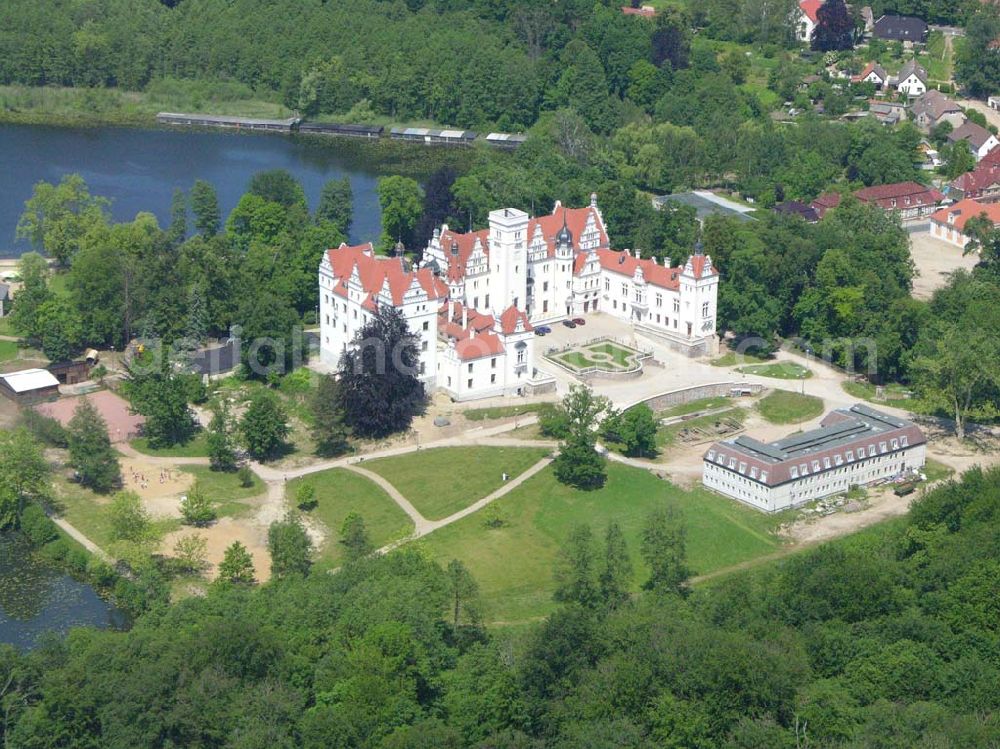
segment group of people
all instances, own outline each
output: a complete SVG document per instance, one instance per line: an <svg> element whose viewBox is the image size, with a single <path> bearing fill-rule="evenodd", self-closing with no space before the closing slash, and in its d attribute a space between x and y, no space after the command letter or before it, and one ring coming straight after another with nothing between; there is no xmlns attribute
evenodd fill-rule
<svg viewBox="0 0 1000 749"><path fill-rule="evenodd" d="M133 484L139 488L144 490L148 488L149 482L145 474L128 465L126 469L127 473L131 474ZM172 476L170 470L160 470L158 480L161 485L171 480Z"/></svg>

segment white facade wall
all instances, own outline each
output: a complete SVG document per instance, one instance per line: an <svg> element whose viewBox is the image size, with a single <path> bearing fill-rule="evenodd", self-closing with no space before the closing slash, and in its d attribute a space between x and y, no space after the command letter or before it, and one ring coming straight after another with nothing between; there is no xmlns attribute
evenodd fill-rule
<svg viewBox="0 0 1000 749"><path fill-rule="evenodd" d="M963 249L968 243L970 239L954 226L932 220L930 223L930 231L931 235L944 241Z"/></svg>
<svg viewBox="0 0 1000 749"><path fill-rule="evenodd" d="M888 479L906 470L918 470L924 466L926 459L926 446L923 444L849 463L770 487L725 466L708 460L703 461L703 484L708 488L767 512L774 512L807 503L824 497L846 492L853 486L866 486L876 481ZM803 457L802 462L810 462L809 457Z"/></svg>
<svg viewBox="0 0 1000 749"><path fill-rule="evenodd" d="M320 361L331 367L338 367L343 351L352 343L357 332L371 317L371 313L361 306L367 295L356 276L348 281L348 293L346 297L332 290L337 284L328 261L325 256L319 272L320 292ZM432 382L436 371L437 341L437 300L431 300L423 288L416 283L405 293L402 305L395 305L401 311L410 331L418 336L421 371L419 376L426 382ZM386 288L379 295L379 304L393 305L393 299Z"/></svg>
<svg viewBox="0 0 1000 749"><path fill-rule="evenodd" d="M497 316L512 305L524 310L526 305L527 257L527 233L529 217L525 211L509 208L491 211L489 215L490 231L490 251L489 255L490 277L490 296L491 310L486 310Z"/></svg>
<svg viewBox="0 0 1000 749"><path fill-rule="evenodd" d="M534 335L530 331L500 337L505 345L504 353L484 356L469 360L461 360L453 345L439 342L436 385L457 401L506 395L519 395L532 375L535 351Z"/></svg>
<svg viewBox="0 0 1000 749"><path fill-rule="evenodd" d="M926 84L918 77L914 74L911 74L904 79L898 82L897 87L897 91L905 94L911 97L919 96L927 92Z"/></svg>

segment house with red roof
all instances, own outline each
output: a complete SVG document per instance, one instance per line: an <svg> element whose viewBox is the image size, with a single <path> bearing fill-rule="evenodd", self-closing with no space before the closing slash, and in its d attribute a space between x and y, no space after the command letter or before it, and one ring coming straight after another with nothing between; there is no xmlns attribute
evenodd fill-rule
<svg viewBox="0 0 1000 749"><path fill-rule="evenodd" d="M801 42L809 43L818 21L818 10L823 4L822 0L800 0L798 7L798 12L796 22L796 38Z"/></svg>
<svg viewBox="0 0 1000 749"><path fill-rule="evenodd" d="M856 84L868 82L875 84L876 90L880 90L888 83L889 75L881 65L877 62L869 62L859 74L851 77L851 82Z"/></svg>
<svg viewBox="0 0 1000 749"><path fill-rule="evenodd" d="M656 15L656 11L653 6L645 5L636 7L628 6L622 6L621 10L624 15L641 17L646 18L654 18Z"/></svg>
<svg viewBox="0 0 1000 749"><path fill-rule="evenodd" d="M869 187L858 190L854 194L860 201L879 206L886 211L898 211L903 222L924 218L932 214L944 199L944 195L938 190L910 181Z"/></svg>
<svg viewBox="0 0 1000 749"><path fill-rule="evenodd" d="M994 227L1000 225L1000 204L994 203L980 203L971 199L963 199L949 206L943 207L930 216L930 231L931 235L964 249L971 239L964 231L966 224L970 218L984 216L992 223Z"/></svg>
<svg viewBox="0 0 1000 749"><path fill-rule="evenodd" d="M976 167L971 171L961 175L948 184L949 195L957 199L972 199L982 203L991 203L1000 201L1000 149L995 149L984 157Z"/></svg>

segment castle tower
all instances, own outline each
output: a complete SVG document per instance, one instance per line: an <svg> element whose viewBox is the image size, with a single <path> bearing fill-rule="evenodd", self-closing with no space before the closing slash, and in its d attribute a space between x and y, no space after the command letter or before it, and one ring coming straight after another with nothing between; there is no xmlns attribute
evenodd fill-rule
<svg viewBox="0 0 1000 749"><path fill-rule="evenodd" d="M527 213L517 209L507 208L489 212L490 231L489 254L489 283L492 312L497 316L511 305L525 311L527 302L527 236L529 217Z"/></svg>

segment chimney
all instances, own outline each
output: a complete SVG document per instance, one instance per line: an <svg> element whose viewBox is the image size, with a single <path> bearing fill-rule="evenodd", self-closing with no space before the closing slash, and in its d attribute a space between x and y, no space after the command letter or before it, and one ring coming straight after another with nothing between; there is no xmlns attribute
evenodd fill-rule
<svg viewBox="0 0 1000 749"><path fill-rule="evenodd" d="M671 267L671 263L672 263L671 259L668 255L663 258L663 263L664 267L668 268Z"/></svg>
<svg viewBox="0 0 1000 749"><path fill-rule="evenodd" d="M624 251L625 255L629 257L633 256L632 255L631 249L627 248Z"/></svg>
<svg viewBox="0 0 1000 749"><path fill-rule="evenodd" d="M636 259L641 259L641 250L637 248L636 247L635 254Z"/></svg>
<svg viewBox="0 0 1000 749"><path fill-rule="evenodd" d="M447 322L450 323L454 320L454 305L455 303L453 299L449 298L447 312Z"/></svg>
<svg viewBox="0 0 1000 749"><path fill-rule="evenodd" d="M462 325L463 329L468 328L468 308L466 304L462 304Z"/></svg>

